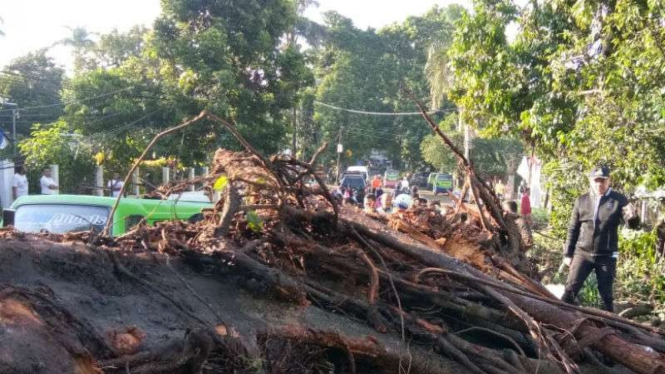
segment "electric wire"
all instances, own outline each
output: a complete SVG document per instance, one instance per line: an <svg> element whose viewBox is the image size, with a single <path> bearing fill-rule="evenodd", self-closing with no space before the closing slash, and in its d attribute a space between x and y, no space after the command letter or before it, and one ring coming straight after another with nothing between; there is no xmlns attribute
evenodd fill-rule
<svg viewBox="0 0 665 374"><path fill-rule="evenodd" d="M420 112L380 112L366 111L344 108L325 103L318 101L314 101L314 104L339 111L343 111L355 114L367 115L382 116L420 116L423 114ZM427 112L428 114L457 112L457 109L450 110L438 109Z"/></svg>
<svg viewBox="0 0 665 374"><path fill-rule="evenodd" d="M72 100L67 102L45 105L38 106L17 108L5 109L0 110L0 112L19 111L26 111L30 110L48 108L67 105L71 104L80 103L96 99L113 95L122 92L127 91L134 88L133 86L125 87L125 88L103 94L91 97L78 100Z"/></svg>

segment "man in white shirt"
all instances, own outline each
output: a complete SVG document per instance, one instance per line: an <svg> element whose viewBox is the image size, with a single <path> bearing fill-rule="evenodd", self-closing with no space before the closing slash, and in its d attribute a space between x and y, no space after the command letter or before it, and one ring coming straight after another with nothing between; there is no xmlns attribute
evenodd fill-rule
<svg viewBox="0 0 665 374"><path fill-rule="evenodd" d="M18 166L13 178L12 188L13 198L15 201L19 197L23 196L28 195L28 182L25 170L22 166Z"/></svg>
<svg viewBox="0 0 665 374"><path fill-rule="evenodd" d="M108 187L111 191L111 196L114 197L118 197L122 188L124 184L122 180L120 180L120 176L117 172L113 174L113 179L109 180L108 184L107 185Z"/></svg>
<svg viewBox="0 0 665 374"><path fill-rule="evenodd" d="M52 178L51 173L51 168L44 168L42 173L42 177L40 178L41 194L46 195L53 195L58 194L59 187Z"/></svg>

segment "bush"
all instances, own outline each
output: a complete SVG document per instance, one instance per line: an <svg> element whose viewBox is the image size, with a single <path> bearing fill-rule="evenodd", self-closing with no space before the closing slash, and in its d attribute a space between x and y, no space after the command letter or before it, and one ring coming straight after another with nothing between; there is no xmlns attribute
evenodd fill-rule
<svg viewBox="0 0 665 374"><path fill-rule="evenodd" d="M550 214L548 210L543 208L532 208L532 221L534 230L541 230L547 228L549 224Z"/></svg>
<svg viewBox="0 0 665 374"><path fill-rule="evenodd" d="M659 258L655 250L655 243L656 237L654 232L649 232L624 229L620 229L620 253L617 265L617 274L614 287L615 302L629 301L634 302L647 302L653 305L656 311L665 309L665 276L662 271L664 264ZM567 269L560 274L556 272L563 258L563 248L565 241L565 237L544 237L535 233L534 238L534 247L529 255L538 265L539 272L544 276L543 282L564 284L568 273ZM600 307L602 303L597 290L597 281L595 276L592 272L578 296L581 304L585 306Z"/></svg>
<svg viewBox="0 0 665 374"><path fill-rule="evenodd" d="M633 301L646 299L658 308L664 307L665 299L665 277L662 270L664 265L655 251L656 236L655 232L634 231L625 229L620 232L620 246L621 250L618 262L616 295L623 300L629 300Z"/></svg>

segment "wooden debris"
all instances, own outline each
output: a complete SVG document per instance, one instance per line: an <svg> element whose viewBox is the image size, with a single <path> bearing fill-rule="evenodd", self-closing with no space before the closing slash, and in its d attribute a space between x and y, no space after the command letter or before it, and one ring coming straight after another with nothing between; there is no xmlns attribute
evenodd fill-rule
<svg viewBox="0 0 665 374"><path fill-rule="evenodd" d="M509 220L487 211L486 222L461 221L454 211L444 217L424 208L377 220L355 209L339 208L324 189L316 193L302 188L304 178L314 178L314 165L281 157L264 158L247 146L247 152L220 150L215 154L211 184L222 174L229 180L220 200L204 220L195 223L171 222L149 227L143 225L117 239L82 233L63 235L29 235L2 230L7 255L0 258L5 274L15 266L43 267L38 279L51 279L54 290L32 284L0 286L0 333L24 325L25 334L0 341L0 359L28 337L33 348L61 358L59 372L152 373L318 373L322 367L347 373L474 373L478 374L615 372L601 362L611 361L624 371L645 374L665 372L665 342L661 331L614 315L561 303L520 268L524 266L515 254ZM88 282L114 298L94 307L110 316L117 312L111 304L124 298L157 314L169 314L169 323L136 316L116 324L106 339L96 335L111 323L98 315L80 315L72 300L85 299ZM20 371L22 362L11 360L0 361L0 371ZM479 182L471 181L481 199L491 198ZM184 334L161 339L170 329L186 330ZM64 242L72 251L48 249ZM53 271L54 266L72 269L60 275ZM27 347L20 359L33 353ZM15 274L1 282L15 282ZM217 299L223 292L226 305ZM87 362L92 369L80 369Z"/></svg>

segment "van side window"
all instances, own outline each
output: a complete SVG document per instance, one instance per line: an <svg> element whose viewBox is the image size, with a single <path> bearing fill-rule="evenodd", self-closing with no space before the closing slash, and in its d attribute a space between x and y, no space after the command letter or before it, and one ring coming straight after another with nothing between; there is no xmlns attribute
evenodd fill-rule
<svg viewBox="0 0 665 374"><path fill-rule="evenodd" d="M125 218L125 230L126 232L132 229L144 220L144 216L140 215L130 215Z"/></svg>

